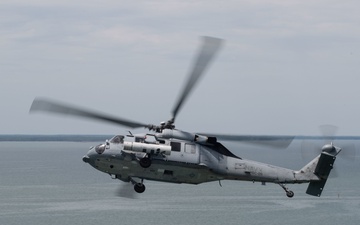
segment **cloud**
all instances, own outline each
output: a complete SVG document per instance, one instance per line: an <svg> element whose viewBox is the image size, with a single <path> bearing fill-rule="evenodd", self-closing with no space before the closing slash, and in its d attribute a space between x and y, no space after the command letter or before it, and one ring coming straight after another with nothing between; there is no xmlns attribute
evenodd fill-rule
<svg viewBox="0 0 360 225"><path fill-rule="evenodd" d="M85 106L95 104L100 108L147 120L164 120L165 110L170 109L199 44L199 36L206 35L224 38L227 42L209 71L207 77L194 93L200 102L190 99L179 118L191 126L196 113L197 123L210 127L208 119L221 114L224 122L213 126L229 128L238 126L230 119L240 115L245 118L260 117L259 125L255 126L253 120L248 120L247 128L262 131L261 124L268 124L269 131L274 118L286 114L299 118L312 113L304 112L309 107L319 115L326 114L325 109L331 102L331 98L344 102L350 101L357 93L355 74L358 74L359 25L360 17L357 11L360 4L356 1L288 1L282 0L260 1L215 1L154 1L82 0L78 1L66 0L61 1L31 0L2 0L0 10L0 70L2 77L0 101L8 105L23 105L27 107L36 95L43 95L81 103ZM15 117L13 112L19 113L28 109L9 108L2 111L2 118L14 118L1 127L5 132L16 128L11 124L24 124L18 126L31 130L30 120L27 114ZM345 92L320 91L322 86L337 86L337 84L348 85ZM206 111L203 104L212 105L215 101L218 109L233 108L222 112L215 110ZM121 96L121 105L110 104L110 96ZM297 111L293 106L293 98L298 102ZM271 107L272 99L282 99ZM223 99L229 99L234 102L230 105ZM160 104L159 109L153 107L155 102ZM137 101L145 96L149 98L145 101ZM153 109L151 115L143 109ZM14 97L9 104L9 95ZM320 99L325 106L319 106ZM133 106L123 108L122 104ZM305 96L307 100L300 100Z"/></svg>

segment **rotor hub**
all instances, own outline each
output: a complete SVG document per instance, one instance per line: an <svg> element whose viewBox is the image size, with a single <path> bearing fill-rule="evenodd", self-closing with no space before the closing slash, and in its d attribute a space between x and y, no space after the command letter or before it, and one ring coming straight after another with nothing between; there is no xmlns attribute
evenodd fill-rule
<svg viewBox="0 0 360 225"><path fill-rule="evenodd" d="M333 154L337 152L336 147L331 143L332 144L327 144L322 147L322 152L325 152Z"/></svg>

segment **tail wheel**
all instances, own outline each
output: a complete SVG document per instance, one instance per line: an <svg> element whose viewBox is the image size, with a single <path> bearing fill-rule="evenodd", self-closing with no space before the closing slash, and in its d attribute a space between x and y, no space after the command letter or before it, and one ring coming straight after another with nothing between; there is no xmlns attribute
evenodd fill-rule
<svg viewBox="0 0 360 225"><path fill-rule="evenodd" d="M294 196L294 192L292 191L287 191L286 193L287 197L292 198Z"/></svg>
<svg viewBox="0 0 360 225"><path fill-rule="evenodd" d="M136 183L134 186L134 190L138 193L143 193L145 190L145 185L141 183Z"/></svg>
<svg viewBox="0 0 360 225"><path fill-rule="evenodd" d="M288 189L285 185L286 184L280 183L278 183L280 187L282 187L285 192L286 192L286 196L290 198L292 198L294 196L294 192Z"/></svg>

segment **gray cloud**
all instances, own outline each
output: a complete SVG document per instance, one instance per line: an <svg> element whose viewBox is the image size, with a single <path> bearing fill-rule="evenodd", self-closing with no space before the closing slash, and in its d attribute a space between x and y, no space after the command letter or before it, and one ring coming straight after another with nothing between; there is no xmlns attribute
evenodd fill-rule
<svg viewBox="0 0 360 225"><path fill-rule="evenodd" d="M257 134L317 134L318 124L336 124L344 134L358 135L357 120L359 109L357 103L359 75L359 16L357 12L360 3L356 1L226 1L120 1L33 1L10 1L4 0L0 9L0 72L2 80L0 87L1 116L0 133L114 133L127 129L92 122L46 115L28 115L28 109L34 97L45 96L103 111L142 122L157 123L167 119L199 44L198 36L207 35L220 37L226 40L225 46L180 113L177 123L177 127L197 131Z"/></svg>

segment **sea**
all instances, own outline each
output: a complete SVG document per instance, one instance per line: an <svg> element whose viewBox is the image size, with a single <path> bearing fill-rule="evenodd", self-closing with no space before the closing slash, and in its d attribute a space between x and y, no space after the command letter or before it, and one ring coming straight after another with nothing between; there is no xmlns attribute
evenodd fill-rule
<svg viewBox="0 0 360 225"><path fill-rule="evenodd" d="M105 135L55 135L51 136L15 135L0 135L0 225L25 225L75 225L124 224L139 225L146 224L167 225L204 224L208 225L231 224L262 224L270 225L289 224L296 225L313 224L320 225L339 224L356 225L360 224L360 172L359 155L360 140L334 140L334 144L341 145L352 143L356 146L356 154L350 159L341 159L340 154L335 163L336 175L329 178L321 197L308 196L305 192L308 184L290 184L286 186L295 192L294 198L287 198L284 192L278 185L269 183L265 184L240 181L211 182L197 185L164 183L145 180L146 190L143 194L134 194L130 185L113 179L108 175L96 170L81 160L90 147L102 142L112 137ZM223 143L238 156L293 169L299 169L307 163L300 149L303 140L294 140L289 147L282 149L273 149L265 146L261 147L238 143Z"/></svg>

